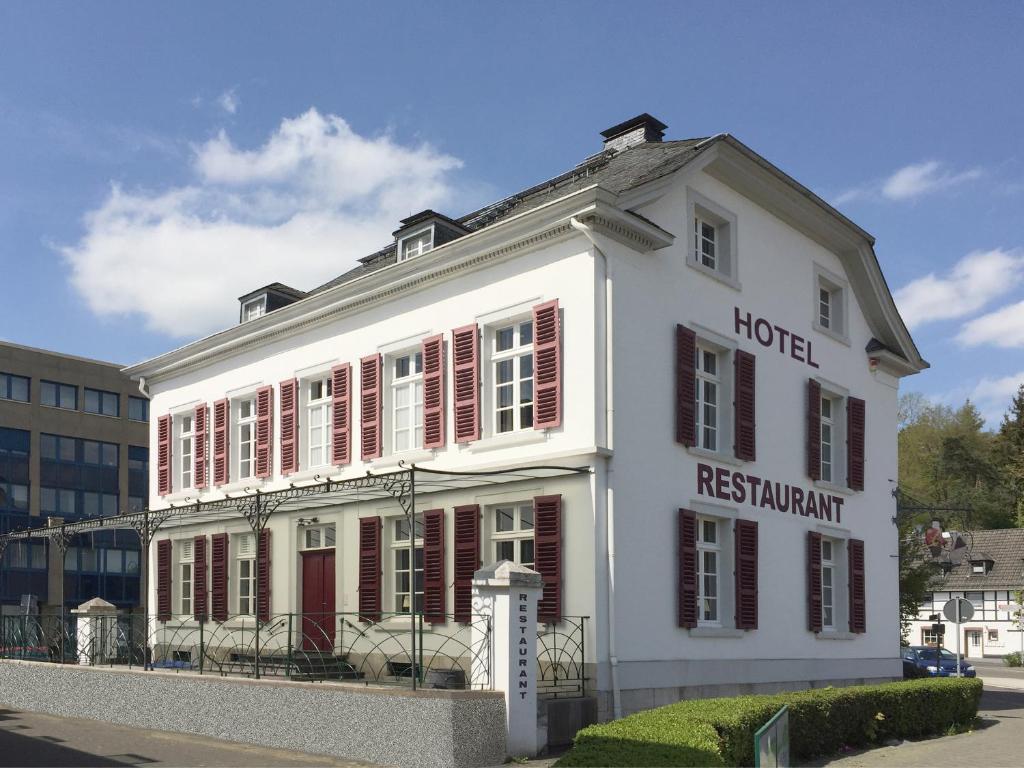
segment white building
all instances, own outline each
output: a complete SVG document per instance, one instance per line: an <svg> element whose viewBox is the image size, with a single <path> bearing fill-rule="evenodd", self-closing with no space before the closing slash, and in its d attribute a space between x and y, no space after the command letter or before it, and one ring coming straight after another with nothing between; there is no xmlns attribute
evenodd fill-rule
<svg viewBox="0 0 1024 768"><path fill-rule="evenodd" d="M1016 610L1007 607L1020 602L1019 598L1024 589L1024 529L974 531L962 534L968 546L965 556L951 561L947 552L943 552L935 560L939 572L932 583L933 590L920 609L917 620L911 623L906 639L910 645L936 645L939 640L929 616L942 613L943 606L952 598L964 598L970 602L974 610L972 617L961 624L960 648L968 658L1000 657L1012 652L1024 652L1024 641ZM944 647L954 649L957 641L955 625L944 618L945 630L941 639Z"/></svg>
<svg viewBox="0 0 1024 768"><path fill-rule="evenodd" d="M586 655L603 718L693 696L891 679L900 676L895 511L897 389L900 378L926 367L896 310L866 232L731 136L663 142L664 124L643 114L604 132L604 149L558 177L456 220L428 211L403 221L392 243L337 279L304 294L276 284L243 297L241 324L128 369L151 393L153 445L160 448L151 487L151 510L258 488L268 492L324 477L354 478L408 464L460 472L526 465L587 466L591 472L462 487L417 498L418 510L430 510L428 555L444 564L425 579L427 612L449 613L448 626L469 612L466 566L507 558L531 565L545 576L544 619L587 615ZM308 611L312 593L327 612L409 611L408 529L398 504L359 501L314 510L282 513L269 519L267 584L272 613ZM189 526L158 534L150 598L163 615L190 620L203 584L221 615L254 613L253 542L245 520ZM197 534L210 546L200 562L191 543Z"/></svg>

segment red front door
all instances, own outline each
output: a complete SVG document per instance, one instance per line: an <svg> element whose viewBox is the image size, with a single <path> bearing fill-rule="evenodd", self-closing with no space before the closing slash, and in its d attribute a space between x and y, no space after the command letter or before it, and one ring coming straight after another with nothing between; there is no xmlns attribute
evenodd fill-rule
<svg viewBox="0 0 1024 768"><path fill-rule="evenodd" d="M335 550L302 552L302 601L303 617L302 626L303 636L302 649L331 652L334 646L335 630Z"/></svg>

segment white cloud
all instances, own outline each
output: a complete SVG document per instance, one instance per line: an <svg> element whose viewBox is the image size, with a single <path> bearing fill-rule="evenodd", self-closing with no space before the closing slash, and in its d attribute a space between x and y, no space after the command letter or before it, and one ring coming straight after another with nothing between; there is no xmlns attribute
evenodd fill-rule
<svg viewBox="0 0 1024 768"><path fill-rule="evenodd" d="M886 178L847 190L836 196L835 203L841 204L864 199L884 199L896 201L907 201L929 194L948 189L979 178L984 174L980 168L973 168L959 172L953 172L939 161L932 160L902 167Z"/></svg>
<svg viewBox="0 0 1024 768"><path fill-rule="evenodd" d="M998 378L983 378L972 388L968 396L971 401L976 405L986 421L988 428L993 429L998 427L1020 385L1024 382L1024 370L1015 374Z"/></svg>
<svg viewBox="0 0 1024 768"><path fill-rule="evenodd" d="M193 149L194 184L157 191L127 191L115 185L101 206L85 216L85 233L77 243L60 249L70 266L72 283L94 313L103 316L140 315L147 327L179 338L203 334L237 321L237 296L276 280L307 290L354 266L355 259L379 249L401 218L428 207L442 208L452 200L450 174L461 162L426 145L404 146L387 136L371 138L356 134L342 118L313 110L284 121L260 149L238 149L225 133Z"/></svg>
<svg viewBox="0 0 1024 768"><path fill-rule="evenodd" d="M1013 289L1024 276L1024 256L1018 251L996 249L988 251L974 251L959 260L946 275L940 277L933 273L914 280L893 293L902 316L909 326L917 326L930 321L963 317L979 310L989 302Z"/></svg>
<svg viewBox="0 0 1024 768"><path fill-rule="evenodd" d="M1011 304L972 320L966 324L957 336L957 341L965 346L977 346L986 344L1004 348L1015 348L1024 347L1024 301Z"/></svg>
<svg viewBox="0 0 1024 768"><path fill-rule="evenodd" d="M232 115L236 113L240 103L240 99L237 95L234 88L232 88L222 93L218 99L218 104L223 110Z"/></svg>

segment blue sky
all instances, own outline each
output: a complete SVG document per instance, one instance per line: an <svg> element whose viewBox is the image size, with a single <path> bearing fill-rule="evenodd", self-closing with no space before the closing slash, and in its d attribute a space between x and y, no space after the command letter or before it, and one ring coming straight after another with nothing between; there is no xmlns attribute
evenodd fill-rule
<svg viewBox="0 0 1024 768"><path fill-rule="evenodd" d="M563 171L599 148L599 130L648 110L668 124L670 139L730 132L841 209L876 237L879 260L932 370L904 382L904 387L954 404L971 395L995 424L1024 372L1024 101L1018 96L1024 70L1024 6L1018 3L693 3L591 2L550 3L89 3L6 2L0 5L0 280L4 295L0 339L127 363L159 353L233 321L237 296L273 279L308 289L387 241L399 218L429 205L456 215Z"/></svg>

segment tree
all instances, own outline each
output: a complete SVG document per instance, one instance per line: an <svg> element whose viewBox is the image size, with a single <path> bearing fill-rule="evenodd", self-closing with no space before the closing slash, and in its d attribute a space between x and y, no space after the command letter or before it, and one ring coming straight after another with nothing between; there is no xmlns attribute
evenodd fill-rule
<svg viewBox="0 0 1024 768"><path fill-rule="evenodd" d="M1002 422L996 438L996 460L1005 478L1015 514L1015 524L1019 527L1024 527L1024 382L1019 387Z"/></svg>

